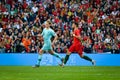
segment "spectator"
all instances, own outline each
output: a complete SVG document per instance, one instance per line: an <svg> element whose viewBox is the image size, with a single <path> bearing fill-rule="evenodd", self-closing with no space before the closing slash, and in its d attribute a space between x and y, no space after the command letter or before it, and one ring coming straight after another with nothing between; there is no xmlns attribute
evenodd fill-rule
<svg viewBox="0 0 120 80"><path fill-rule="evenodd" d="M34 43L33 42L30 46L30 53L34 53L37 52L36 47Z"/></svg>
<svg viewBox="0 0 120 80"><path fill-rule="evenodd" d="M111 39L110 35L107 35L104 41L105 44L111 44Z"/></svg>
<svg viewBox="0 0 120 80"><path fill-rule="evenodd" d="M26 52L30 52L30 48L29 47L31 44L31 40L29 36L28 37L28 33L26 36L22 38L22 43L26 50Z"/></svg>
<svg viewBox="0 0 120 80"><path fill-rule="evenodd" d="M50 19L52 24L51 23L51 28L53 28L57 33L59 37L58 41L56 41L60 44L58 46L57 43L54 49L58 49L56 48L58 47L62 49L58 51L60 52L64 52L67 46L68 48L70 44L71 44L73 39L72 40L71 33L72 28L71 26L72 22L78 22L79 24L79 28L81 32L81 34L85 36L87 40L88 36L91 40L91 44L89 44L85 45L85 48L89 48L94 50L92 51L101 52L112 51L116 49L120 50L120 41L119 37L120 31L120 12L119 10L120 6L120 2L117 0L94 0L90 1L86 0L39 0L15 0L17 1L11 0L4 0L0 1L0 36L2 39L2 41L5 41L5 46L3 43L2 48L7 52L20 52L24 51L24 46L27 52L37 52L37 49L39 49L43 43L42 40L39 40L37 35L42 32L43 27L44 27L43 23L47 20ZM25 32L26 33L28 34L26 36ZM20 46L20 50L18 49ZM113 41L118 41L116 42ZM20 44L22 43L23 45ZM24 44L27 43L26 45Z"/></svg>
<svg viewBox="0 0 120 80"><path fill-rule="evenodd" d="M4 38L5 40L5 52L8 53L12 52L11 49L11 43L12 41L10 37L6 35Z"/></svg>
<svg viewBox="0 0 120 80"><path fill-rule="evenodd" d="M38 7L36 6L36 2L32 8L32 10L34 13L38 12Z"/></svg>
<svg viewBox="0 0 120 80"><path fill-rule="evenodd" d="M57 44L57 46L55 50L58 54L59 53L62 52L62 48L61 48L60 44Z"/></svg>
<svg viewBox="0 0 120 80"><path fill-rule="evenodd" d="M88 53L92 53L92 39L91 41L90 37L90 36L86 38L86 40L84 36L84 52Z"/></svg>
<svg viewBox="0 0 120 80"><path fill-rule="evenodd" d="M5 53L5 42L1 37L0 40L0 53Z"/></svg>

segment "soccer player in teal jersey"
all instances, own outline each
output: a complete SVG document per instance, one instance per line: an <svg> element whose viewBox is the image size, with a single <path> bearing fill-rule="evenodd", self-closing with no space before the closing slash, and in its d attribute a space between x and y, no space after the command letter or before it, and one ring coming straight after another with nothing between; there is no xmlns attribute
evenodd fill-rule
<svg viewBox="0 0 120 80"><path fill-rule="evenodd" d="M45 24L46 27L44 28L42 34L41 35L43 38L44 42L43 46L39 51L38 59L36 65L32 67L39 67L40 66L41 58L42 60L42 55L44 51L47 51L52 55L58 58L62 61L62 58L57 54L59 53L55 53L52 48L52 44L53 46L58 37L57 34L53 31L54 30L50 28L50 21L46 21ZM52 43L51 41L52 35L53 37L54 35L54 39Z"/></svg>

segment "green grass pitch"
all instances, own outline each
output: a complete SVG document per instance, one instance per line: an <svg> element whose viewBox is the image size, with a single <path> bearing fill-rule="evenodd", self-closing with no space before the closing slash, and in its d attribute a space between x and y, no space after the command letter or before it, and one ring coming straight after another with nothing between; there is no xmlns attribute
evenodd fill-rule
<svg viewBox="0 0 120 80"><path fill-rule="evenodd" d="M120 66L117 67L113 66L66 66L63 68L59 66L42 66L38 68L33 68L30 66L0 66L0 80L120 80Z"/></svg>

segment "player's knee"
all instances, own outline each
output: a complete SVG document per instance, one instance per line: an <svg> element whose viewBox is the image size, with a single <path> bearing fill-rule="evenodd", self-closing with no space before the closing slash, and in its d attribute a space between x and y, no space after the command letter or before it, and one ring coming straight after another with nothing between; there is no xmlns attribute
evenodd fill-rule
<svg viewBox="0 0 120 80"><path fill-rule="evenodd" d="M68 50L67 53L69 55L72 53Z"/></svg>
<svg viewBox="0 0 120 80"><path fill-rule="evenodd" d="M39 50L39 54L42 54L44 52L41 50Z"/></svg>
<svg viewBox="0 0 120 80"><path fill-rule="evenodd" d="M80 55L81 59L83 56L84 55Z"/></svg>
<svg viewBox="0 0 120 80"><path fill-rule="evenodd" d="M79 50L78 53L81 58L83 57L83 51L81 50Z"/></svg>
<svg viewBox="0 0 120 80"><path fill-rule="evenodd" d="M83 55L82 52L81 54L80 52L79 54L82 59Z"/></svg>
<svg viewBox="0 0 120 80"><path fill-rule="evenodd" d="M53 50L50 50L48 51L52 56L55 52Z"/></svg>

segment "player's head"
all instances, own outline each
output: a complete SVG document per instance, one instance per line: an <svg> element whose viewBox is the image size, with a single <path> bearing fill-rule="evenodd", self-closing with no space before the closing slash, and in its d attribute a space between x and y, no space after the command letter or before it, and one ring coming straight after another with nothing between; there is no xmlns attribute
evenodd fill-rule
<svg viewBox="0 0 120 80"><path fill-rule="evenodd" d="M46 26L44 27L49 28L49 24L46 20L45 25Z"/></svg>
<svg viewBox="0 0 120 80"><path fill-rule="evenodd" d="M78 23L74 22L73 21L72 28L78 27Z"/></svg>
<svg viewBox="0 0 120 80"><path fill-rule="evenodd" d="M51 24L51 22L49 20L45 22L46 28L49 28Z"/></svg>

